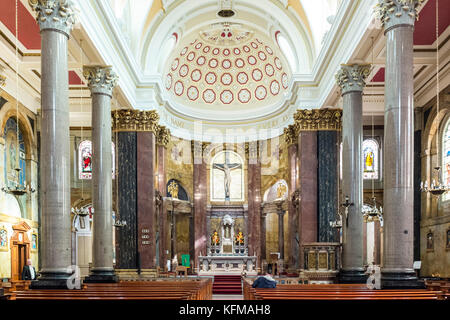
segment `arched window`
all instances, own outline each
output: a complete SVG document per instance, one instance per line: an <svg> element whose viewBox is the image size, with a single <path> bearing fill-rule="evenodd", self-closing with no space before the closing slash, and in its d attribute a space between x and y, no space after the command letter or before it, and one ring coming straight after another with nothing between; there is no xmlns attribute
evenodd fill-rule
<svg viewBox="0 0 450 320"><path fill-rule="evenodd" d="M210 177L211 193L211 201L244 201L244 185L243 164L243 160L237 153L230 151L222 151L213 157L211 164L211 173Z"/></svg>
<svg viewBox="0 0 450 320"><path fill-rule="evenodd" d="M362 144L363 166L363 179L379 179L379 169L380 165L379 152L379 145L377 141L373 139L365 139Z"/></svg>
<svg viewBox="0 0 450 320"><path fill-rule="evenodd" d="M450 118L449 118L446 123L444 127L444 129L442 137L442 180L443 184L450 186ZM442 200L445 201L450 200L450 192L446 193L442 195Z"/></svg>
<svg viewBox="0 0 450 320"><path fill-rule="evenodd" d="M92 179L92 142L88 140L84 140L79 144L78 153L79 175L79 179ZM115 179L115 146L112 142L112 178Z"/></svg>
<svg viewBox="0 0 450 320"><path fill-rule="evenodd" d="M16 119L11 117L7 120L6 125L4 130L5 146L5 182L8 187L13 187L18 182L20 187L24 187L26 180L26 165L25 158L26 152L25 145L22 133L19 126L18 134L17 138L17 123ZM20 168L19 175L17 180L17 173L16 168Z"/></svg>
<svg viewBox="0 0 450 320"><path fill-rule="evenodd" d="M277 31L276 35L276 39L279 46L281 50L284 54L289 63L291 70L295 70L297 69L297 65L296 60L297 62L296 56L288 40L284 35Z"/></svg>

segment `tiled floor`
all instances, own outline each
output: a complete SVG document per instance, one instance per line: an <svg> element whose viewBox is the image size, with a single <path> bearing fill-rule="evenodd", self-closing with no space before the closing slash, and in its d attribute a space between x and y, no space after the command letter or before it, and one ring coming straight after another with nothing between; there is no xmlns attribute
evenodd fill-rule
<svg viewBox="0 0 450 320"><path fill-rule="evenodd" d="M243 295L218 295L214 294L212 297L212 300L243 300Z"/></svg>

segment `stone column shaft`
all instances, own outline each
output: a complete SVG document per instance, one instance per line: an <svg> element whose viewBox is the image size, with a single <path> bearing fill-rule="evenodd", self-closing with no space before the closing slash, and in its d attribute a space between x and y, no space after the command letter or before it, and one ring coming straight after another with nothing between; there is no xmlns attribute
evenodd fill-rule
<svg viewBox="0 0 450 320"><path fill-rule="evenodd" d="M41 227L41 267L39 279L31 284L31 288L68 288L68 279L72 272L68 269L71 265L71 252L70 209L71 205L70 190L70 156L68 76L68 40L74 21L74 16L71 9L72 3L68 1L62 5L59 1L49 8L49 1L29 1L31 6L37 13L37 19L41 32L41 149L40 166L42 210ZM59 15L64 11L64 16Z"/></svg>
<svg viewBox="0 0 450 320"><path fill-rule="evenodd" d="M280 255L280 259L283 260L284 260L284 253L285 249L284 242L284 215L285 211L281 209L277 211L278 217L278 248Z"/></svg>
<svg viewBox="0 0 450 320"><path fill-rule="evenodd" d="M343 65L336 76L338 83L342 90L343 102L342 139L343 146L342 157L342 166L343 170L342 189L343 197L348 197L350 202L353 203L348 209L347 217L343 218L343 230L342 269L340 273L340 282L345 283L364 283L366 278L364 271L363 226L363 217L362 213L363 195L363 187L362 166L363 162L362 153L362 146L363 130L362 125L363 121L362 112L362 94L365 83L365 79L370 72L370 65L362 65L354 64L352 65Z"/></svg>
<svg viewBox="0 0 450 320"><path fill-rule="evenodd" d="M112 91L117 82L117 77L112 71L110 67L85 67L84 74L89 83L92 97L92 184L92 195L94 211L92 252L93 262L90 275L85 281L88 282L117 282L117 278L114 273L113 262L113 235L112 206L112 149L111 145L112 141L111 124L111 105Z"/></svg>
<svg viewBox="0 0 450 320"><path fill-rule="evenodd" d="M421 1L415 0L408 2L394 0L390 2L380 2L378 13L385 29L386 43L385 103L384 160L384 214L382 283L382 288L403 288L420 286L413 270L414 208L414 126L413 101L414 97L413 68L413 40L414 24L417 17L417 8Z"/></svg>

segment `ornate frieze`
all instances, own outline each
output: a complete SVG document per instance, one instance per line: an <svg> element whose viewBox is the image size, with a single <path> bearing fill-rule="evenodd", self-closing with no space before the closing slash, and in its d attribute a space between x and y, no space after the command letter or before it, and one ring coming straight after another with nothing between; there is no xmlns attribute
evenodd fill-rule
<svg viewBox="0 0 450 320"><path fill-rule="evenodd" d="M84 77L87 79L89 88L93 94L104 94L112 96L112 92L118 81L118 77L115 73L110 66L84 66L83 71Z"/></svg>
<svg viewBox="0 0 450 320"><path fill-rule="evenodd" d="M362 92L366 84L365 80L371 71L371 64L351 64L347 65L342 63L341 67L335 76L337 83L341 89L342 95L354 91L360 91Z"/></svg>
<svg viewBox="0 0 450 320"><path fill-rule="evenodd" d="M341 130L342 118L342 109L313 109L307 110L299 109L294 115L295 125L294 123L296 135L301 131L307 131L330 130Z"/></svg>
<svg viewBox="0 0 450 320"><path fill-rule="evenodd" d="M156 135L158 132L158 126L159 116L155 110L145 111L127 109L125 110L116 110L112 112L112 131L151 131Z"/></svg>
<svg viewBox="0 0 450 320"><path fill-rule="evenodd" d="M399 25L409 25L413 26L416 20L418 20L418 9L419 5L424 1L422 0L379 0L379 1L375 8L377 16L386 30Z"/></svg>
<svg viewBox="0 0 450 320"><path fill-rule="evenodd" d="M168 129L164 126L158 126L157 129L156 139L157 144L165 147L169 144L170 140L170 130Z"/></svg>
<svg viewBox="0 0 450 320"><path fill-rule="evenodd" d="M285 140L288 145L288 146L293 144L297 143L297 138L298 136L295 127L295 125L290 125L286 128L284 128L284 134Z"/></svg>
<svg viewBox="0 0 450 320"><path fill-rule="evenodd" d="M76 15L74 11L74 6L72 0L29 0L29 3L32 9L38 13L36 19L40 27L40 31L47 29L55 29L69 35L76 21Z"/></svg>

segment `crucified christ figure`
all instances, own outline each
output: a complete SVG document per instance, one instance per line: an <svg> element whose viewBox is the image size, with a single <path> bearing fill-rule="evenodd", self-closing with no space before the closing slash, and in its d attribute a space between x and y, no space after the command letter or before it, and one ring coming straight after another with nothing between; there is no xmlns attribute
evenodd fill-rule
<svg viewBox="0 0 450 320"><path fill-rule="evenodd" d="M231 163L229 162L228 153L225 153L225 160L223 164L215 163L213 164L213 168L216 169L223 171L225 176L224 177L224 181L225 199L226 201L230 200L230 193L231 175L231 171L242 167L240 163Z"/></svg>

